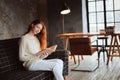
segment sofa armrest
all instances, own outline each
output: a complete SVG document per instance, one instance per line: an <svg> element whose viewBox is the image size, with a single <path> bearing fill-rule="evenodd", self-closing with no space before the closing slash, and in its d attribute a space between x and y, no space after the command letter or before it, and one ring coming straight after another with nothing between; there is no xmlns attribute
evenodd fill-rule
<svg viewBox="0 0 120 80"><path fill-rule="evenodd" d="M69 75L68 74L68 63L69 53L70 51L61 50L57 50L54 52L45 59L54 59L55 58L62 59L64 63L63 74L65 76Z"/></svg>

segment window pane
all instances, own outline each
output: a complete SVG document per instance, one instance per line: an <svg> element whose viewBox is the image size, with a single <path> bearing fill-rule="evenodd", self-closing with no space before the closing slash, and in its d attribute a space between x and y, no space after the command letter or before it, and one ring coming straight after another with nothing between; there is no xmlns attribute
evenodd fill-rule
<svg viewBox="0 0 120 80"><path fill-rule="evenodd" d="M112 23L107 23L106 26L114 26L114 22Z"/></svg>
<svg viewBox="0 0 120 80"><path fill-rule="evenodd" d="M104 1L102 0L95 0L98 1Z"/></svg>
<svg viewBox="0 0 120 80"><path fill-rule="evenodd" d="M106 0L106 11L109 10L113 10L113 0Z"/></svg>
<svg viewBox="0 0 120 80"><path fill-rule="evenodd" d="M96 24L98 25L94 24L90 24L90 33L99 33L100 29L104 29L104 24Z"/></svg>
<svg viewBox="0 0 120 80"><path fill-rule="evenodd" d="M120 10L120 0L114 0L115 6L115 10Z"/></svg>
<svg viewBox="0 0 120 80"><path fill-rule="evenodd" d="M104 24L97 24L97 29L98 33L100 33L100 29L104 29Z"/></svg>
<svg viewBox="0 0 120 80"><path fill-rule="evenodd" d="M96 23L96 13L89 13L89 23Z"/></svg>
<svg viewBox="0 0 120 80"><path fill-rule="evenodd" d="M97 22L99 23L103 22L101 23L104 23L104 13L102 12L98 13L97 14Z"/></svg>
<svg viewBox="0 0 120 80"><path fill-rule="evenodd" d="M90 1L96 1L94 0L87 0Z"/></svg>
<svg viewBox="0 0 120 80"><path fill-rule="evenodd" d="M104 10L103 5L103 1L98 1L96 2L97 6L96 4L97 10L98 11L103 11Z"/></svg>
<svg viewBox="0 0 120 80"><path fill-rule="evenodd" d="M96 24L90 24L90 33L97 33Z"/></svg>
<svg viewBox="0 0 120 80"><path fill-rule="evenodd" d="M107 22L114 22L114 19L113 12L106 12L106 18Z"/></svg>
<svg viewBox="0 0 120 80"><path fill-rule="evenodd" d="M115 23L115 31L116 33L120 33L120 23Z"/></svg>
<svg viewBox="0 0 120 80"><path fill-rule="evenodd" d="M115 22L119 21L120 23L120 11L115 11Z"/></svg>
<svg viewBox="0 0 120 80"><path fill-rule="evenodd" d="M88 5L89 6L88 9L89 11L87 12L95 12L95 2L89 2Z"/></svg>
<svg viewBox="0 0 120 80"><path fill-rule="evenodd" d="M120 23L115 23L115 33L120 33ZM120 40L119 43L120 45Z"/></svg>

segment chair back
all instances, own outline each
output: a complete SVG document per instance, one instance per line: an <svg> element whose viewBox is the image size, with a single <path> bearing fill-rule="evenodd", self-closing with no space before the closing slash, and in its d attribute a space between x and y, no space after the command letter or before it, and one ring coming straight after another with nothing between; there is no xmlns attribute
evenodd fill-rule
<svg viewBox="0 0 120 80"><path fill-rule="evenodd" d="M91 45L91 41L89 37L81 37L79 38L71 38L69 39L70 47L71 55L92 55L96 50L97 52L97 48L93 48Z"/></svg>

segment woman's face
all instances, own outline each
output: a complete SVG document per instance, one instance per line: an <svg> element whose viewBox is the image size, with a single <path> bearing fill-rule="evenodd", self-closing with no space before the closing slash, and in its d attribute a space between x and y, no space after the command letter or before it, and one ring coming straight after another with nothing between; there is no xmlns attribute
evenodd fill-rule
<svg viewBox="0 0 120 80"><path fill-rule="evenodd" d="M43 25L41 24L35 24L37 25L32 25L32 30L33 34L37 34L40 33L43 27Z"/></svg>

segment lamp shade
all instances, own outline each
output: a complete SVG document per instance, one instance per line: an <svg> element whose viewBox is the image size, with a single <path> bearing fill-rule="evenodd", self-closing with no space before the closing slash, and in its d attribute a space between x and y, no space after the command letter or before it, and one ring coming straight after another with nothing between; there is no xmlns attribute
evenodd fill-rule
<svg viewBox="0 0 120 80"><path fill-rule="evenodd" d="M70 8L66 5L68 4L64 3L60 12L60 14L65 15L65 14L69 14L70 12Z"/></svg>

